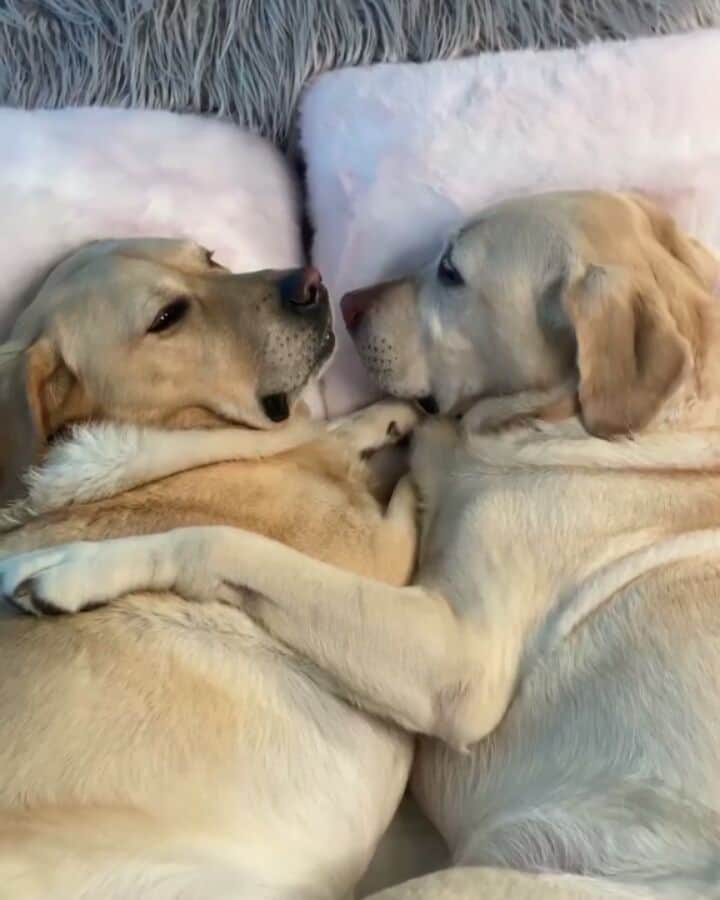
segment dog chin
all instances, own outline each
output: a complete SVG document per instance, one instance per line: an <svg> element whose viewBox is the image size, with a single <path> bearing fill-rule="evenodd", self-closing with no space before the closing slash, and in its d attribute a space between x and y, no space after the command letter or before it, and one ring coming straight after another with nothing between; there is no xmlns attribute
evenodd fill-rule
<svg viewBox="0 0 720 900"><path fill-rule="evenodd" d="M328 328L319 345L318 350L313 366L306 376L299 384L288 387L284 390L270 392L259 396L259 404L266 418L273 424L279 424L286 421L291 417L294 406L301 396L311 379L319 376L332 355L335 347L336 341L332 328Z"/></svg>
<svg viewBox="0 0 720 900"><path fill-rule="evenodd" d="M271 423L270 428L288 421L292 417L296 407L302 400L303 395L312 377L317 376L317 368L301 385L291 390L264 395L259 398L259 404L267 420ZM265 424L259 427L269 427Z"/></svg>

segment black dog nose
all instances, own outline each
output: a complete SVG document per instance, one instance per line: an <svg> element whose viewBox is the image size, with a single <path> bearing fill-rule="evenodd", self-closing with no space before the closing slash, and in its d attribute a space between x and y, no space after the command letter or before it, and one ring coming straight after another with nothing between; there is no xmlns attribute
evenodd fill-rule
<svg viewBox="0 0 720 900"><path fill-rule="evenodd" d="M298 312L309 311L327 301L327 292L322 282L322 277L319 271L313 267L307 267L294 270L279 280L278 287L282 304L288 308Z"/></svg>

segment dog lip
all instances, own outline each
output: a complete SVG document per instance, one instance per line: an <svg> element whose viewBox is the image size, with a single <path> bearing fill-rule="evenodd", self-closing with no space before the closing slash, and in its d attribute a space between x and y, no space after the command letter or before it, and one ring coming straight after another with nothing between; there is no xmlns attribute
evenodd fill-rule
<svg viewBox="0 0 720 900"><path fill-rule="evenodd" d="M439 413L439 406L436 399L433 395L428 395L417 398L416 402L424 412L430 415L435 415Z"/></svg>
<svg viewBox="0 0 720 900"><path fill-rule="evenodd" d="M272 422L282 422L289 418L290 413L288 397L287 393L283 392L267 395L261 398L261 404L266 415Z"/></svg>

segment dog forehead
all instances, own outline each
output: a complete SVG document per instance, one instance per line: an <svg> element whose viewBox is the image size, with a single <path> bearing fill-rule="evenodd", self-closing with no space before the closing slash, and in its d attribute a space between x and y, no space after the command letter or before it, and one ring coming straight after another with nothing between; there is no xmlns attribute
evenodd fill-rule
<svg viewBox="0 0 720 900"><path fill-rule="evenodd" d="M199 265L207 265L208 251L199 244L193 241L167 238L155 238L151 237L98 241L84 247L70 258L68 272L75 270L102 260L116 261L119 266L128 261L141 261L174 268L196 270Z"/></svg>
<svg viewBox="0 0 720 900"><path fill-rule="evenodd" d="M468 265L472 269L479 269L486 260L488 252L488 246L485 233L480 222L474 222L467 225L452 237L448 243L448 250L455 264L463 267L463 272Z"/></svg>
<svg viewBox="0 0 720 900"><path fill-rule="evenodd" d="M128 267L133 260L178 268L196 268L199 264L207 262L207 251L194 241L176 239L147 237L141 238L98 240L85 245L66 258L53 269L41 287L40 293L55 289L62 284L81 275L87 271L100 270L107 275L109 263L119 268Z"/></svg>
<svg viewBox="0 0 720 900"><path fill-rule="evenodd" d="M197 271L200 265L206 265L206 250L191 242L160 238L96 241L85 246L58 265L44 281L35 297L18 318L10 338L29 344L54 322L91 312L88 304L98 311L108 303L117 308L118 292L122 293L122 307L128 314L131 307L139 305L133 301L145 302L150 294L171 292L183 288L183 273ZM121 316L113 316L121 324Z"/></svg>

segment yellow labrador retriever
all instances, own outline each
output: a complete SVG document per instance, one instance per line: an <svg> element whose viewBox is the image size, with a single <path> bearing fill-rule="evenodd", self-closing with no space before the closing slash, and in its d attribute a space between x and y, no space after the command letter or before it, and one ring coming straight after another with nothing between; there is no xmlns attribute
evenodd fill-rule
<svg viewBox="0 0 720 900"><path fill-rule="evenodd" d="M248 616L218 603L199 607L169 594L137 597L96 614L37 622L25 617L0 622L0 897L13 898L286 898L344 896L362 874L407 785L412 738L337 698L325 674L256 626ZM213 264L205 250L184 242L145 240L95 243L55 270L17 326L11 343L2 348L3 487L7 498L19 495L24 468L44 455L53 484L38 478L6 514L0 553L46 546L71 539L154 532L184 524L231 524L259 531L325 561L399 585L410 577L415 555L415 499L407 483L396 490L386 508L374 497L362 455L408 432L416 418L409 405L389 401L329 428L301 420L273 428L290 417L301 389L328 356L333 343L327 294L315 270L234 275ZM69 443L59 437L73 423L90 419L106 423L82 428Z"/></svg>
<svg viewBox="0 0 720 900"><path fill-rule="evenodd" d="M101 543L83 542L10 560L1 569L3 592L24 602L72 609L139 589L173 590L201 604L222 597L326 674L356 704L423 736L412 778L415 794L446 839L458 867L382 895L388 898L539 896L548 885L521 873L548 871L594 876L563 882L574 891L650 891L662 897L720 896L720 427L720 302L715 295L718 261L652 205L634 196L570 192L519 199L488 210L450 239L437 265L411 278L348 296L343 311L359 352L382 386L397 397L418 398L428 411L466 412L464 426L432 421L416 433L412 469L424 507L419 570L413 587L395 587L321 563L268 538L230 528L192 528ZM492 867L517 871L499 876Z"/></svg>

